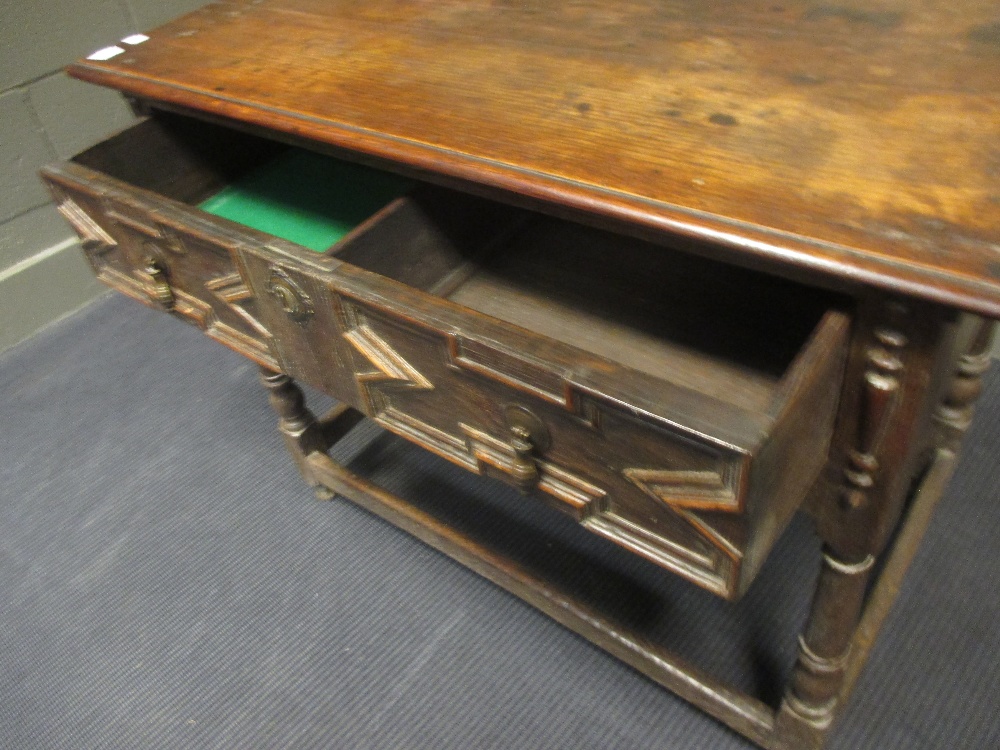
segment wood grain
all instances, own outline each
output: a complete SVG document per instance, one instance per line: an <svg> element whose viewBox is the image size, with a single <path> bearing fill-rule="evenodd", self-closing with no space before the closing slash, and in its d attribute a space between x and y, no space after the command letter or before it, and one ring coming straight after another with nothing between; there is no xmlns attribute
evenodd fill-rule
<svg viewBox="0 0 1000 750"><path fill-rule="evenodd" d="M249 0L214 4L153 32L149 41L107 62L82 61L69 69L73 75L163 102L240 120L397 162L397 168L434 172L439 180L464 180L524 198L548 201L550 211L579 211L632 225L634 231L696 236L710 241L700 248L788 273L812 269L824 283L863 282L1000 317L1000 94L1000 10L988 0L909 2L898 0L868 2L631 0L613 4L591 0L569 3L442 0L433 3L409 1Z"/></svg>

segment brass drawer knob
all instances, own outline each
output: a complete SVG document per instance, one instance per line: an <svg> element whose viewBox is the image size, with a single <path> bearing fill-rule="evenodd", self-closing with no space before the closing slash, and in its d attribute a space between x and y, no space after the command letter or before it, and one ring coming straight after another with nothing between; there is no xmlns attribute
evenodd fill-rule
<svg viewBox="0 0 1000 750"><path fill-rule="evenodd" d="M524 494L537 486L541 478L541 472L537 458L538 454L548 449L551 441L549 433L545 425L539 417L526 407L518 404L509 404L504 407L504 414L509 429L510 443L514 456L510 472L516 485Z"/></svg>
<svg viewBox="0 0 1000 750"><path fill-rule="evenodd" d="M143 271L149 276L150 282L149 294L150 298L168 310L172 309L175 303L175 296L167 278L166 271L160 262L155 259L151 258L146 261Z"/></svg>

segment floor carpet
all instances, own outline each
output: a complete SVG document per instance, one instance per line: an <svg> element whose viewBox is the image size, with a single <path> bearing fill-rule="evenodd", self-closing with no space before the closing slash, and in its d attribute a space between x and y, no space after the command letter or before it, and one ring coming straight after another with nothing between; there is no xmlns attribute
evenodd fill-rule
<svg viewBox="0 0 1000 750"><path fill-rule="evenodd" d="M0 748L463 748L679 748L725 750L752 747L740 737L503 591L346 501L318 502L303 484L285 454L253 367L191 328L119 297L106 297L0 357ZM991 374L960 465L830 749L1000 748L1000 479L995 448L1000 442L1000 376ZM565 581L732 683L774 702L788 672L817 564L815 541L804 523L794 523L747 596L735 607L664 575L552 513L526 507L520 496L500 484L480 480L365 424L335 449L338 459L471 528L487 528Z"/></svg>

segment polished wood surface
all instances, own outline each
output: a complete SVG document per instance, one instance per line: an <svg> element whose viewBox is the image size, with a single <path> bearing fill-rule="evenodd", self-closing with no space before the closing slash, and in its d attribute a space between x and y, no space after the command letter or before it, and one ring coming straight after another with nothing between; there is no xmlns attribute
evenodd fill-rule
<svg viewBox="0 0 1000 750"><path fill-rule="evenodd" d="M150 40L106 62L80 61L71 74L161 102L264 126L434 174L436 181L459 180L546 202L546 210L629 224L630 231L703 237L699 251L789 274L814 270L814 284L869 284L1000 317L1000 10L989 0L911 2L896 0L856 2L673 0L549 2L249 0L216 3L152 32Z"/></svg>

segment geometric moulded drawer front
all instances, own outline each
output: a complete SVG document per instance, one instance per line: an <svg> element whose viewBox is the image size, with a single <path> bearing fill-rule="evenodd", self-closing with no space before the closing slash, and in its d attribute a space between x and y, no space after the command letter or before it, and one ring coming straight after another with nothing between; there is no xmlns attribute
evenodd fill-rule
<svg viewBox="0 0 1000 750"><path fill-rule="evenodd" d="M122 198L118 199L95 193L88 185L63 185L53 186L58 209L81 236L84 252L99 279L119 291L146 304L168 310L199 327L209 336L262 365L278 367L269 347L269 333L259 320L256 301L239 273L235 254L223 244L213 243L183 224L145 213L141 206Z"/></svg>
<svg viewBox="0 0 1000 750"><path fill-rule="evenodd" d="M668 423L630 413L618 402L567 378L553 381L551 391L526 387L516 381L532 364L517 361L516 353L500 350L491 353L485 344L459 334L443 335L413 328L387 314L350 302L345 303L358 385L365 409L379 424L476 473L491 475L521 486L596 532L713 590L724 591L727 581L735 577L745 541L746 454ZM520 423L527 424L534 471L521 481L513 428Z"/></svg>
<svg viewBox="0 0 1000 750"><path fill-rule="evenodd" d="M527 362L502 345L477 339L473 330L444 334L412 327L406 321L358 304L347 303L349 332L358 385L366 412L383 426L475 472L498 477L521 487L577 519L587 528L721 595L734 596L753 576L745 554L766 543L768 509L757 507L781 496L759 494L776 468L762 452L769 441L783 436L713 435L705 425L681 421L639 406L634 395L645 385L620 378L614 384L583 369L561 372L541 361ZM524 425L531 445L527 480L523 478L516 429ZM802 495L806 489L775 477L774 488ZM764 430L769 425L748 417L741 426ZM769 511L777 515L784 511L775 504ZM798 438L813 444L802 431Z"/></svg>

